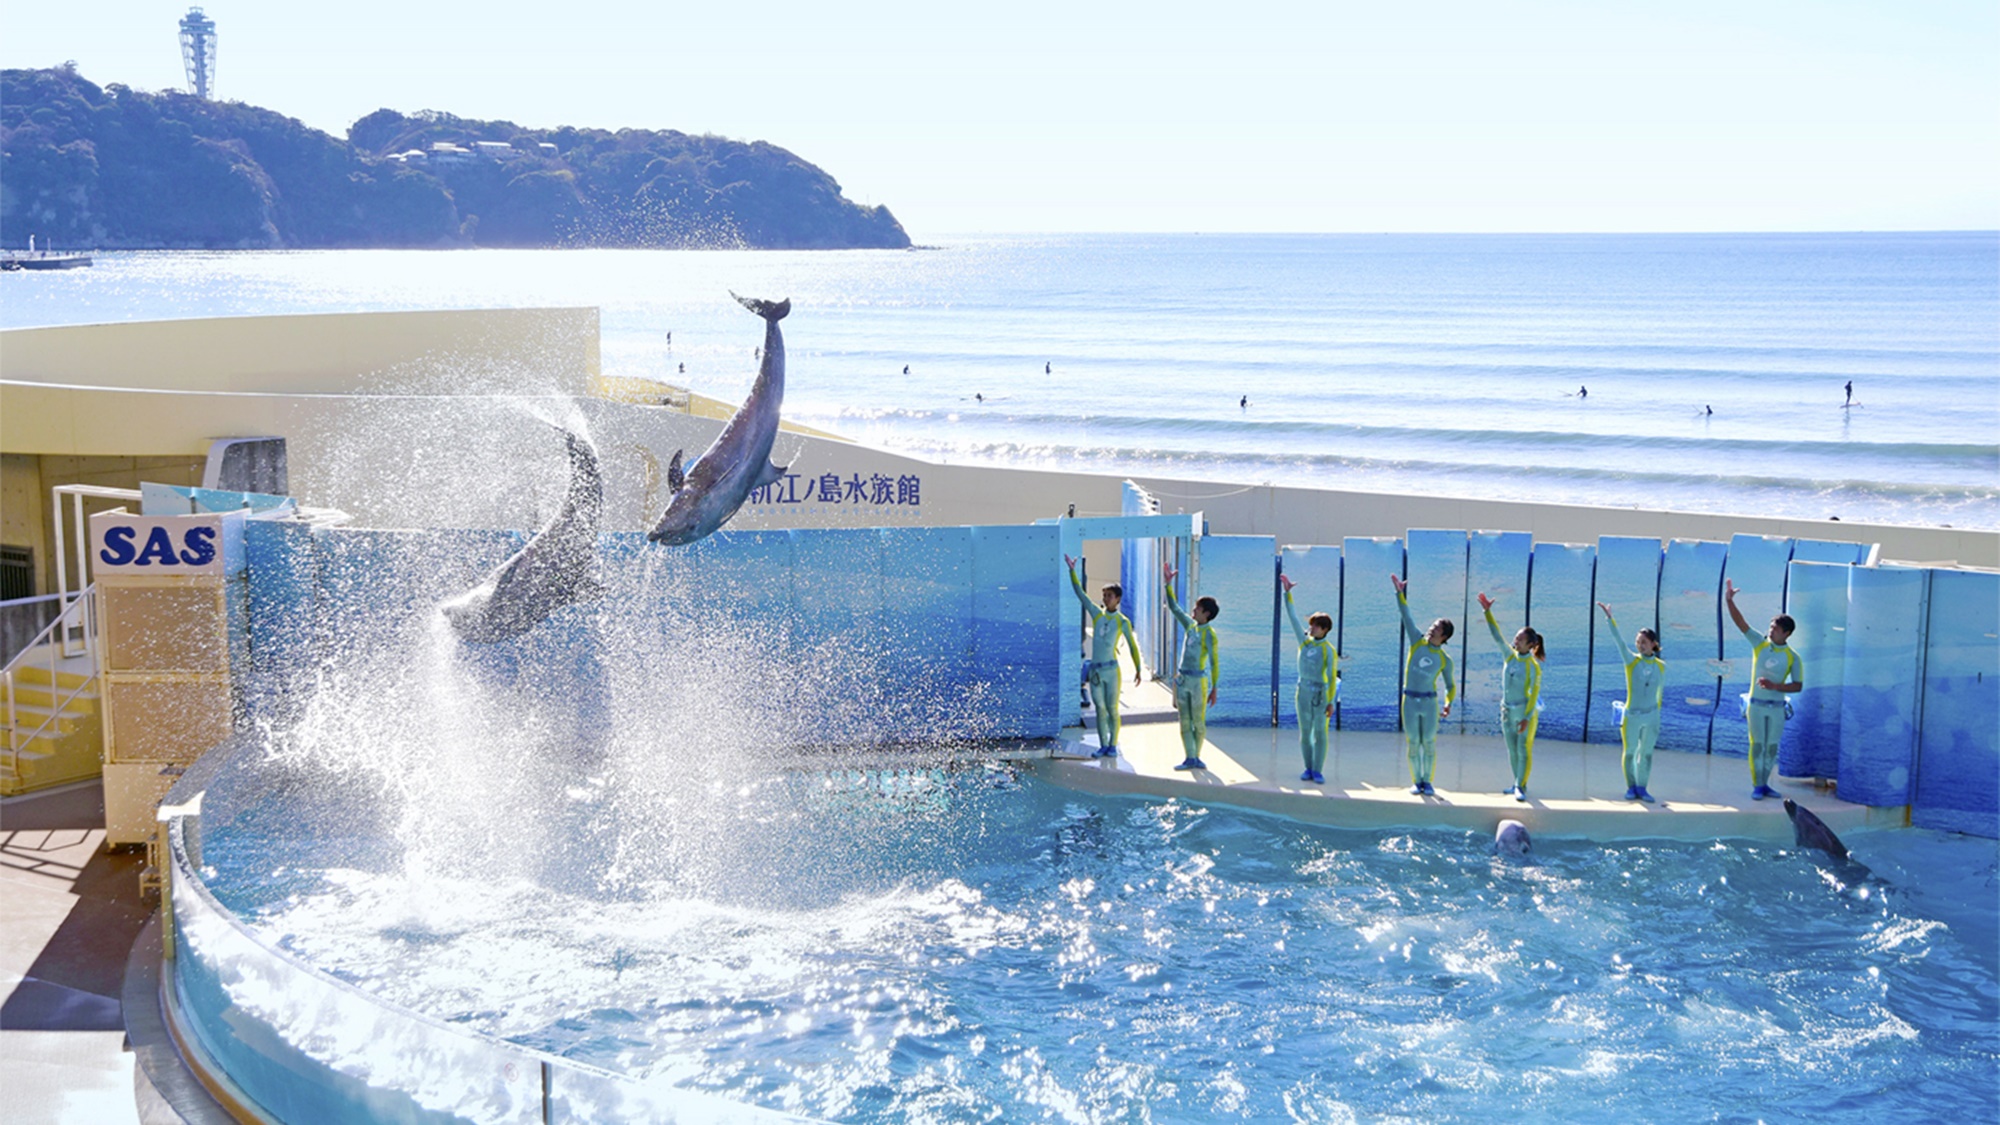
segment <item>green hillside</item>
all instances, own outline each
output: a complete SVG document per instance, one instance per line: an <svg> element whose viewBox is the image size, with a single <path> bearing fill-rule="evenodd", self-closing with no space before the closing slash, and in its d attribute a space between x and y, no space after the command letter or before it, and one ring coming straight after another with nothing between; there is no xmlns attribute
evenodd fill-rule
<svg viewBox="0 0 2000 1125"><path fill-rule="evenodd" d="M101 88L67 69L0 70L0 245L22 248L33 234L67 248L609 247L904 248L911 242L888 208L855 205L826 172L775 145L652 130L534 129L431 112L406 115L384 109L365 116L341 140L270 110L168 92L148 93L113 84Z"/></svg>

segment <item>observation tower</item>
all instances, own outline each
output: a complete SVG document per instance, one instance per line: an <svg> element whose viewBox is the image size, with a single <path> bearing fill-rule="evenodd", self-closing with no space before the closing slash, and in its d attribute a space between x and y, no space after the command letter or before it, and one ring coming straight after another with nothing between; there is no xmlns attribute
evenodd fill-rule
<svg viewBox="0 0 2000 1125"><path fill-rule="evenodd" d="M217 38L215 22L204 14L202 9L198 6L190 8L180 23L180 42L187 78L193 93L204 100L209 99L214 80Z"/></svg>

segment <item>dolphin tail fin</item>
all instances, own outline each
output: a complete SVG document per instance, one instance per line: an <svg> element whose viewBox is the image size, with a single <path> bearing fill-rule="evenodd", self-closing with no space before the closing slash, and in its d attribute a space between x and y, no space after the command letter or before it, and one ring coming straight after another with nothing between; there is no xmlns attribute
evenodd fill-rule
<svg viewBox="0 0 2000 1125"><path fill-rule="evenodd" d="M750 487L755 488L776 483L782 479L786 472L787 467L781 467L767 460Z"/></svg>
<svg viewBox="0 0 2000 1125"><path fill-rule="evenodd" d="M683 466L683 456L684 450L677 450L669 463L667 475L671 494L676 494L684 488L686 481L686 476Z"/></svg>
<svg viewBox="0 0 2000 1125"><path fill-rule="evenodd" d="M731 291L731 296L748 309L768 322L775 322L784 318L792 310L789 298L776 302L754 298L745 298Z"/></svg>

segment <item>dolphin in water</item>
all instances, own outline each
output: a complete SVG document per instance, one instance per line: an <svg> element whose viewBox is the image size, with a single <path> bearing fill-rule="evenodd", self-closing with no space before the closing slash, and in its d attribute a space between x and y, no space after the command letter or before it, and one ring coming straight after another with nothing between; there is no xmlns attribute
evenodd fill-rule
<svg viewBox="0 0 2000 1125"><path fill-rule="evenodd" d="M1532 849L1532 841L1527 828L1522 822L1512 819L1505 819L1500 822L1495 833L1494 845L1497 854L1504 857L1515 858L1525 857Z"/></svg>
<svg viewBox="0 0 2000 1125"><path fill-rule="evenodd" d="M1814 814L1787 797L1783 803L1784 810L1794 825L1796 847L1818 849L1837 860L1849 860L1848 850L1831 829Z"/></svg>
<svg viewBox="0 0 2000 1125"><path fill-rule="evenodd" d="M733 298L767 322L759 375L742 407L690 469L682 471L682 451L676 451L669 465L668 479L673 498L648 540L673 546L689 544L710 535L731 518L752 490L781 480L786 469L771 463L770 455L778 429L784 392L785 354L779 323L791 310L790 299L774 302L745 298L732 293Z"/></svg>
<svg viewBox="0 0 2000 1125"><path fill-rule="evenodd" d="M603 504L602 480L595 451L588 441L565 429L572 481L557 515L518 552L495 569L479 585L439 607L453 629L467 643L490 644L522 636L563 605L597 600L605 593L598 576L597 540Z"/></svg>

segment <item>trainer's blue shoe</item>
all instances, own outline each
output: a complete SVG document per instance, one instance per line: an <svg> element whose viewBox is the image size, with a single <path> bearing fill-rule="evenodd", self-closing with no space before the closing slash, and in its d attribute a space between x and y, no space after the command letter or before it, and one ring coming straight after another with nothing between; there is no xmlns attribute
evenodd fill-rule
<svg viewBox="0 0 2000 1125"><path fill-rule="evenodd" d="M1323 784L1326 782L1323 774L1315 770L1312 774L1312 781L1316 783Z"/></svg>
<svg viewBox="0 0 2000 1125"><path fill-rule="evenodd" d="M1429 796L1435 796L1435 791L1429 781L1421 782L1421 788L1424 795Z"/></svg>
<svg viewBox="0 0 2000 1125"><path fill-rule="evenodd" d="M1189 758L1173 767L1177 771L1187 771L1200 768L1204 768L1198 759Z"/></svg>
<svg viewBox="0 0 2000 1125"><path fill-rule="evenodd" d="M1623 799L1630 801L1639 800L1639 789L1635 786L1628 786Z"/></svg>
<svg viewBox="0 0 2000 1125"><path fill-rule="evenodd" d="M1520 803L1527 803L1529 799L1525 789L1517 789L1514 795L1514 799Z"/></svg>
<svg viewBox="0 0 2000 1125"><path fill-rule="evenodd" d="M1656 803L1656 799L1643 787L1637 789L1637 795L1639 800L1646 803Z"/></svg>
<svg viewBox="0 0 2000 1125"><path fill-rule="evenodd" d="M1315 780L1315 774L1309 769L1301 773L1299 780L1303 781L1310 782Z"/></svg>
<svg viewBox="0 0 2000 1125"><path fill-rule="evenodd" d="M1766 786L1758 786L1753 789L1751 796L1753 800L1761 801L1772 793Z"/></svg>

